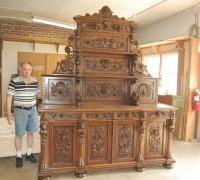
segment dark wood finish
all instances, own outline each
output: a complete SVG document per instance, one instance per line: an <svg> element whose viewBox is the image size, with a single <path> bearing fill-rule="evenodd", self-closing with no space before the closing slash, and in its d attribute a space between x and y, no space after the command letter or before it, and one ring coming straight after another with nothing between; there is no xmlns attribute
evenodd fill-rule
<svg viewBox="0 0 200 180"><path fill-rule="evenodd" d="M112 15L112 11L105 5L98 14L81 16L74 17L78 26L74 36L69 37L70 45L66 47L67 55L65 59L57 63L55 70L51 75L43 75L43 97L42 102L39 106L39 111L41 114L40 126L41 144L41 154L38 171L38 179L50 179L52 174L65 173L71 173L80 178L86 176L89 171L131 167L138 171L144 171L146 166L160 164L167 168L172 168L174 161L171 155L171 143L176 121L175 114L176 108L171 106L158 103L157 87L158 87L157 79L153 78L149 75L145 65L141 64L139 60L140 54L137 41L133 40L136 23L126 21L122 18Z"/></svg>

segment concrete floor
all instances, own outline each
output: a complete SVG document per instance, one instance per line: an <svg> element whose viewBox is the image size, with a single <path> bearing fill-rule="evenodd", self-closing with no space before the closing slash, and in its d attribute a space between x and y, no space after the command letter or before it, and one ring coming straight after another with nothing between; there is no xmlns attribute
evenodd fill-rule
<svg viewBox="0 0 200 180"><path fill-rule="evenodd" d="M167 169L160 165L150 166L146 167L146 170L142 172L138 172L133 169L134 168L119 169L99 171L88 172L87 176L82 179L87 180L100 180L104 179L109 180L200 180L200 142L186 142L178 140L174 137L172 144L172 155L176 162L173 169ZM15 167L15 157L4 157L0 159L0 180L37 180L37 172L38 164L32 164L23 160L24 164L23 168L17 169ZM75 180L79 179L72 173L67 174L52 175L51 180ZM40 154L36 154L36 156L38 159Z"/></svg>

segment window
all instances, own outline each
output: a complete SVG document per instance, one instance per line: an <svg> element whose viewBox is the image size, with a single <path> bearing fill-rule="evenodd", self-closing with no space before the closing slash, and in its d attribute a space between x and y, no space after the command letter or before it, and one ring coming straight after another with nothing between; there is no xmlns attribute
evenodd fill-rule
<svg viewBox="0 0 200 180"><path fill-rule="evenodd" d="M175 54L170 54L151 56L145 56L144 60L144 64L147 65L148 73L153 77L161 78L160 82L159 80L158 90L158 94L169 94L176 95L177 93L177 88L178 62L178 55L177 53Z"/></svg>

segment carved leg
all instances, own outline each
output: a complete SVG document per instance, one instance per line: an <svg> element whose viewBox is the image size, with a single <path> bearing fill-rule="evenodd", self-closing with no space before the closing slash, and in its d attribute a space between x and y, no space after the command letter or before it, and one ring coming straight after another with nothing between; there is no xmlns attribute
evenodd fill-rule
<svg viewBox="0 0 200 180"><path fill-rule="evenodd" d="M139 125L139 134L140 138L139 143L139 151L137 163L135 168L133 168L137 171L141 172L145 170L146 164L144 161L143 152L144 154L144 137L146 126L146 120L140 120Z"/></svg>
<svg viewBox="0 0 200 180"><path fill-rule="evenodd" d="M81 178L86 177L87 173L83 168L83 172L80 172L80 169L78 170L79 172L75 172L74 175L79 178Z"/></svg>
<svg viewBox="0 0 200 180"><path fill-rule="evenodd" d="M48 176L38 176L38 180L50 180L51 179L51 175L46 175Z"/></svg>
<svg viewBox="0 0 200 180"><path fill-rule="evenodd" d="M175 166L172 164L163 164L164 167L168 169L171 169Z"/></svg>
<svg viewBox="0 0 200 180"><path fill-rule="evenodd" d="M176 120L174 117L175 113L173 112L171 112L171 114L172 118L173 118L175 119L170 119L168 121L168 134L169 134L168 136L169 140L167 146L167 153L166 160L165 164L163 164L164 167L170 169L172 169L174 167L173 163L175 163L175 160L172 159L171 151L171 147L172 139L175 127L175 124Z"/></svg>
<svg viewBox="0 0 200 180"><path fill-rule="evenodd" d="M135 167L134 169L139 172L141 172L145 170L145 167Z"/></svg>
<svg viewBox="0 0 200 180"><path fill-rule="evenodd" d="M79 145L79 156L78 165L76 169L76 172L73 174L77 177L82 178L86 176L87 174L87 168L85 166L83 154L84 154L84 144L85 146L84 141L85 143L84 139L86 132L85 126L85 122L81 121L79 122L78 123L78 129L77 133L78 131Z"/></svg>

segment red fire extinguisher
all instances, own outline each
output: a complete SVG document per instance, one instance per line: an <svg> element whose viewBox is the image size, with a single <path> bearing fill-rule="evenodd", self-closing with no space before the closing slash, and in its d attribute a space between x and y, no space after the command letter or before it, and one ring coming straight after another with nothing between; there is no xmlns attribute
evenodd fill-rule
<svg viewBox="0 0 200 180"><path fill-rule="evenodd" d="M193 99L192 109L196 111L200 110L199 109L200 93L200 90L198 89L197 88L194 92Z"/></svg>

